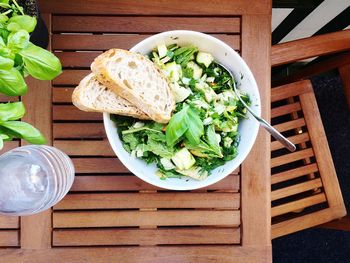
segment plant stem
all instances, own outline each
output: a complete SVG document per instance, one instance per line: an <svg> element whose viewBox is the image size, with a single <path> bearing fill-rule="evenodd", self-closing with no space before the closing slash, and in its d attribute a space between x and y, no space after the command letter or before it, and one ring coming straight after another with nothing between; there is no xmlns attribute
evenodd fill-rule
<svg viewBox="0 0 350 263"><path fill-rule="evenodd" d="M16 0L12 0L12 1L20 12L21 12L22 15L24 15L24 13L18 4Z"/></svg>
<svg viewBox="0 0 350 263"><path fill-rule="evenodd" d="M12 12L12 10L8 10L5 12L0 14L2 15L6 15Z"/></svg>

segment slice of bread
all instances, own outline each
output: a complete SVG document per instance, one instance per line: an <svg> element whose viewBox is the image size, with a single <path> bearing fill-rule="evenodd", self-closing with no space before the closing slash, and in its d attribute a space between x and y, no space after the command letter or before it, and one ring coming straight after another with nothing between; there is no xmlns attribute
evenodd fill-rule
<svg viewBox="0 0 350 263"><path fill-rule="evenodd" d="M78 108L83 111L92 112L107 112L112 114L116 114L120 115L129 116L140 119L150 119L150 117L130 103L130 102L118 96L97 80L93 73L91 73L81 80L80 84L75 89L72 96L72 101L74 105Z"/></svg>
<svg viewBox="0 0 350 263"><path fill-rule="evenodd" d="M157 67L148 59L142 55L124 50L118 49L111 49L97 57L92 64L91 68L98 80L109 88L118 95L129 101L148 115L156 122L165 123L169 122L173 110L175 106L175 101L171 92L170 88L166 79Z"/></svg>

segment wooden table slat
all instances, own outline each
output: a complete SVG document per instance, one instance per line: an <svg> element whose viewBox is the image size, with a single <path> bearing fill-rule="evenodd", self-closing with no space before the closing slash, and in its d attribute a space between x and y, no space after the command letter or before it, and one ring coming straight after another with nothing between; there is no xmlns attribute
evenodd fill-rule
<svg viewBox="0 0 350 263"><path fill-rule="evenodd" d="M156 211L136 211L109 211L87 212L57 212L53 213L53 228L69 228L92 227L110 227L145 226L183 226L187 225L191 226L196 225L203 225L210 226L217 225L240 226L240 210L226 211L217 211L213 210L209 211L193 210L178 210Z"/></svg>
<svg viewBox="0 0 350 263"><path fill-rule="evenodd" d="M79 109L72 105L54 105L52 108L53 113L53 117L52 117L54 121L102 121L103 117L102 113L94 112L86 112L79 110Z"/></svg>
<svg viewBox="0 0 350 263"><path fill-rule="evenodd" d="M81 191L87 192L88 191L124 191L153 190L160 189L143 181L135 176L110 176L98 175L94 176L91 175L87 176L76 176L76 177L71 190L76 192ZM203 188L203 190L214 190L229 191L238 192L240 187L240 177L237 175L230 175L222 180L214 184L207 187Z"/></svg>
<svg viewBox="0 0 350 263"><path fill-rule="evenodd" d="M19 246L19 231L17 230L0 230L0 247L8 247Z"/></svg>
<svg viewBox="0 0 350 263"><path fill-rule="evenodd" d="M53 136L56 140L58 138L65 139L69 138L84 139L89 138L93 139L100 138L106 138L106 134L102 123L54 123L53 126Z"/></svg>
<svg viewBox="0 0 350 263"><path fill-rule="evenodd" d="M190 193L187 192L183 193L122 193L100 194L71 194L67 196L53 208L56 210L95 209L108 209L143 208L200 208L233 209L239 209L240 205L240 194L228 193Z"/></svg>
<svg viewBox="0 0 350 263"><path fill-rule="evenodd" d="M0 228L3 229L15 229L19 228L19 217L11 216L0 215Z"/></svg>
<svg viewBox="0 0 350 263"><path fill-rule="evenodd" d="M101 35L83 34L55 34L52 36L53 40L53 50L67 50L90 51L88 52L62 52L62 56L61 58L59 52L56 52L62 60L63 66L76 66L89 67L94 58L102 51L112 48L116 48L129 49L137 43L150 36L146 34L105 34ZM216 34L211 35L223 41L224 41L234 49L236 50L240 50L240 35Z"/></svg>
<svg viewBox="0 0 350 263"><path fill-rule="evenodd" d="M97 141L90 141L92 140L85 141L81 141L75 140L77 141L68 140L66 141L60 140L56 141L54 141L53 145L59 149L60 149L66 153L71 156L106 156L115 156L115 154L112 149L108 141L109 140Z"/></svg>
<svg viewBox="0 0 350 263"><path fill-rule="evenodd" d="M130 173L130 171L116 158L103 158L94 157L90 158L73 158L72 160L75 167L76 174L77 173Z"/></svg>
<svg viewBox="0 0 350 263"><path fill-rule="evenodd" d="M240 33L240 18L220 17L215 17L215 23L211 23L213 18L209 17L155 17L149 16L145 17L135 16L55 16L53 18L53 26L52 30L55 32L111 32L134 33L155 33L165 31L174 30L179 28L189 30L200 31L208 33Z"/></svg>
<svg viewBox="0 0 350 263"><path fill-rule="evenodd" d="M101 229L57 230L53 231L53 246L80 246L103 245L152 245L165 244L169 245L182 244L238 244L240 241L240 228L210 228L198 227L196 228L183 228L161 229Z"/></svg>

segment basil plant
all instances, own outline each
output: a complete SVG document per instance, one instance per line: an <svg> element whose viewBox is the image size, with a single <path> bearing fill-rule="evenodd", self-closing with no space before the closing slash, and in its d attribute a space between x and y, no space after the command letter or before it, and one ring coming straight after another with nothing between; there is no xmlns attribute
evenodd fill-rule
<svg viewBox="0 0 350 263"><path fill-rule="evenodd" d="M62 67L59 59L50 52L30 42L30 33L34 31L37 23L36 18L24 14L23 8L19 6L16 0L0 0L0 8L5 11L0 14L0 93L10 96L21 96L27 93L28 88L24 78L30 75L35 78L41 80L51 80L58 76L62 71ZM16 102L12 103L0 104L0 150L4 141L12 140L14 138L20 138L35 144L45 144L45 139L37 129L24 122L18 121L25 113L25 109L22 102Z"/></svg>

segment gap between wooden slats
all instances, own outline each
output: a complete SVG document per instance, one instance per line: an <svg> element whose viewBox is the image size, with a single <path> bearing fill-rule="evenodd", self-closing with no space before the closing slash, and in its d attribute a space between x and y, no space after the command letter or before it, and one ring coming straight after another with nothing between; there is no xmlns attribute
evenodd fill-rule
<svg viewBox="0 0 350 263"><path fill-rule="evenodd" d="M0 247L8 247L19 246L19 231L17 230L0 230Z"/></svg>
<svg viewBox="0 0 350 263"><path fill-rule="evenodd" d="M100 52L95 51L102 51L112 48L116 48L129 49L137 43L150 36L146 34L98 34L100 35L92 34L54 34L52 37L52 45L54 50L67 50L90 51L94 51L96 52L54 52L62 59L63 67L72 66L82 66L84 67L89 66L88 61L91 63L92 59ZM211 35L223 41L236 50L240 50L240 35L212 34Z"/></svg>
<svg viewBox="0 0 350 263"><path fill-rule="evenodd" d="M180 28L186 30L203 31L207 33L240 33L240 18L236 17L162 17L150 16L146 17L132 16L58 16L54 15L52 18L52 28L53 32L102 32L125 33L154 33L178 29Z"/></svg>
<svg viewBox="0 0 350 263"><path fill-rule="evenodd" d="M327 201L326 197L324 193L320 193L315 195L294 201L284 204L278 206L272 207L271 214L272 217L278 216L284 214L302 209L318 204L323 203Z"/></svg>
<svg viewBox="0 0 350 263"><path fill-rule="evenodd" d="M132 175L130 176L122 176L124 175L114 176L98 175L94 176L90 175L88 176L76 176L71 191L75 192L98 191L129 191L150 190L161 189L143 181L137 177ZM227 177L212 185L204 188L204 189L209 190L221 190L238 192L240 188L240 179L239 175L234 174Z"/></svg>
<svg viewBox="0 0 350 263"><path fill-rule="evenodd" d="M305 80L301 81L285 85L274 88L271 91L271 102L273 102L292 97L297 96L301 94L313 91L312 88L311 84L309 80Z"/></svg>
<svg viewBox="0 0 350 263"><path fill-rule="evenodd" d="M207 225L205 226L222 225L236 227L240 225L240 210L228 211L211 211L191 210L147 211L137 211L105 211L83 212L57 212L53 213L53 228L101 227L106 227L151 226L182 226Z"/></svg>
<svg viewBox="0 0 350 263"><path fill-rule="evenodd" d="M301 110L301 106L299 102L295 102L295 103L290 104L278 107L271 109L271 118L273 118L288 114L294 112L299 111Z"/></svg>
<svg viewBox="0 0 350 263"><path fill-rule="evenodd" d="M115 154L112 149L108 141L106 140L99 141L95 141L87 140L89 141L75 140L77 141L69 140L66 141L62 140L56 140L53 142L53 146L56 147L61 150L67 154L71 156L111 156L111 157L115 156Z"/></svg>
<svg viewBox="0 0 350 263"><path fill-rule="evenodd" d="M287 131L293 129L300 128L306 125L305 120L304 118L299 118L301 119L298 119L286 122L280 124L274 125L274 128L281 132Z"/></svg>
<svg viewBox="0 0 350 263"><path fill-rule="evenodd" d="M297 161L306 158L314 156L314 153L312 148L302 150L291 153L276 157L271 159L271 168L272 168Z"/></svg>
<svg viewBox="0 0 350 263"><path fill-rule="evenodd" d="M64 139L73 138L80 139L84 139L89 138L93 139L102 138L106 138L104 127L102 123L54 123L53 126L53 136L56 140L57 138Z"/></svg>
<svg viewBox="0 0 350 263"><path fill-rule="evenodd" d="M314 164L310 164L300 167L296 168L286 171L275 174L272 175L271 179L271 183L274 184L282 182L296 178L301 176L318 172L318 168L316 163L312 163Z"/></svg>
<svg viewBox="0 0 350 263"><path fill-rule="evenodd" d="M271 196L271 201L274 201L280 199L297 194L322 187L322 182L320 178L319 178L312 180L294 185L286 187L276 190L272 191Z"/></svg>
<svg viewBox="0 0 350 263"><path fill-rule="evenodd" d="M90 229L68 230L53 230L53 246L84 246L107 245L156 245L163 244L167 245L176 244L236 244L240 243L240 228L206 228L202 227L198 228L180 228L165 229Z"/></svg>
<svg viewBox="0 0 350 263"><path fill-rule="evenodd" d="M74 164L76 173L130 173L130 171L116 158L96 158L92 157L90 158L72 158L73 164Z"/></svg>
<svg viewBox="0 0 350 263"><path fill-rule="evenodd" d="M227 209L239 209L240 203L240 193L195 193L181 192L177 193L171 192L173 193L119 193L97 194L72 194L68 195L59 203L53 208L56 210L70 210L93 209L116 209L139 208L204 208Z"/></svg>
<svg viewBox="0 0 350 263"><path fill-rule="evenodd" d="M306 131L305 133L298 134L294 136L288 137L288 138L292 143L297 144L298 144L309 141L310 139L309 135ZM278 141L273 141L271 144L271 151L273 151L284 148L284 146Z"/></svg>

